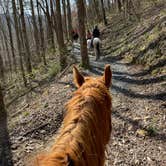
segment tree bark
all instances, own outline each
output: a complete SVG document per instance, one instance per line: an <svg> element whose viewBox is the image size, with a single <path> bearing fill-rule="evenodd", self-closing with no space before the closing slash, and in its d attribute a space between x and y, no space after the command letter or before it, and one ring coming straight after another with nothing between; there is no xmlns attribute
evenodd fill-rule
<svg viewBox="0 0 166 166"><path fill-rule="evenodd" d="M47 64L45 54L45 48L46 48L45 44L44 40L45 42L44 37L44 32L43 27L42 18L41 14L38 0L36 0L37 6L38 19L39 25L39 33L40 31L39 39L40 43L39 41L40 45L40 54L42 57L44 65L46 65Z"/></svg>
<svg viewBox="0 0 166 166"><path fill-rule="evenodd" d="M35 44L36 50L36 54L38 57L39 61L41 61L40 53L39 44L39 33L37 25L34 11L34 7L33 0L30 0L31 9L32 17L33 28L34 32Z"/></svg>
<svg viewBox="0 0 166 166"><path fill-rule="evenodd" d="M22 75L23 81L25 86L27 86L27 81L25 75L24 67L23 67L22 52L21 45L20 34L19 25L17 16L17 12L15 0L12 0L12 7L14 19L14 24L16 33L17 47L18 47L19 59L20 67Z"/></svg>
<svg viewBox="0 0 166 166"><path fill-rule="evenodd" d="M4 75L5 77L4 72L4 68L3 59L1 53L1 45L0 48L0 82L2 78L2 82L4 79Z"/></svg>
<svg viewBox="0 0 166 166"><path fill-rule="evenodd" d="M86 68L89 68L89 61L87 49L86 33L85 26L85 10L84 1L82 0L77 0L76 3L77 1L77 6L78 18L79 30L80 40L81 50L81 54L82 60L81 65Z"/></svg>
<svg viewBox="0 0 166 166"><path fill-rule="evenodd" d="M3 37L2 38L2 44L4 42L5 49L4 50L7 56L7 61L9 68L11 74L12 72L12 64L9 50L8 41L5 31L5 30L1 22L1 21L0 19L0 23L2 26L0 28L2 32Z"/></svg>
<svg viewBox="0 0 166 166"><path fill-rule="evenodd" d="M45 12L46 15L48 27L47 32L48 42L51 47L51 48L55 49L54 37L53 28L52 22L49 10L49 6L47 0L45 0L46 8L46 14Z"/></svg>
<svg viewBox="0 0 166 166"><path fill-rule="evenodd" d="M0 116L2 112L3 113L5 111L5 107L3 95L2 91L1 82L0 83Z"/></svg>
<svg viewBox="0 0 166 166"><path fill-rule="evenodd" d="M107 21L105 11L104 4L103 0L101 0L102 13L103 17L104 24L107 25Z"/></svg>
<svg viewBox="0 0 166 166"><path fill-rule="evenodd" d="M14 65L14 67L15 73L17 70L17 66L16 57L14 49L14 45L13 41L12 30L10 16L7 10L6 17L7 24L9 35L9 37L11 49L12 56Z"/></svg>
<svg viewBox="0 0 166 166"><path fill-rule="evenodd" d="M73 27L72 29L72 24L71 11L70 0L67 0L67 14L68 22L67 20L68 26L68 33L70 40L73 40L72 35L72 31Z"/></svg>
<svg viewBox="0 0 166 166"><path fill-rule="evenodd" d="M31 53L30 49L29 44L27 33L25 20L24 13L23 1L21 0L19 0L20 10L20 14L22 29L22 33L25 45L25 50L26 60L26 64L27 72L30 73L32 72L31 57Z"/></svg>
<svg viewBox="0 0 166 166"><path fill-rule="evenodd" d="M98 0L93 0L93 6L95 10L96 14L96 21L101 21L102 20L101 17L99 9L99 4Z"/></svg>
<svg viewBox="0 0 166 166"><path fill-rule="evenodd" d="M56 0L56 7L57 13L56 15L57 19L57 23L58 37L58 41L60 56L60 62L61 70L63 70L67 65L66 57L67 51L66 47L64 43L64 38L62 28L62 24L61 9L60 0Z"/></svg>
<svg viewBox="0 0 166 166"><path fill-rule="evenodd" d="M121 0L116 0L116 3L118 12L121 12L122 11L122 7Z"/></svg>
<svg viewBox="0 0 166 166"><path fill-rule="evenodd" d="M63 14L63 18L64 22L63 20L64 30L65 37L68 41L67 27L67 23L66 16L67 18L66 13L66 1L64 0L62 0Z"/></svg>

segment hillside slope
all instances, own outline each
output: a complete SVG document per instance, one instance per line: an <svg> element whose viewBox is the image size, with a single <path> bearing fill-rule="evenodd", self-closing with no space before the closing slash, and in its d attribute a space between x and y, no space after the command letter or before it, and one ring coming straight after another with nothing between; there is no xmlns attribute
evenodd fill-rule
<svg viewBox="0 0 166 166"><path fill-rule="evenodd" d="M124 58L128 60L128 64L140 64L145 66L146 72L154 74L166 73L166 67L165 69L166 59L166 4L161 2L153 6L145 6L142 10L142 14L140 22L136 21L128 21L124 20L123 16L117 15L111 15L110 19L110 23L104 31L103 39L105 39L104 51L104 55L116 56L116 58Z"/></svg>

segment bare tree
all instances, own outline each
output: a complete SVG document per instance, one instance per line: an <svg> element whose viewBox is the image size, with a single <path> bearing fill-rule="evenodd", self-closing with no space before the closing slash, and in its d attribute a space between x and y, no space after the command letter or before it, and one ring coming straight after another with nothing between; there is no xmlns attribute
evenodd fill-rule
<svg viewBox="0 0 166 166"><path fill-rule="evenodd" d="M93 0L93 8L95 9L96 15L96 21L101 21L102 20L99 9L99 1L97 0Z"/></svg>
<svg viewBox="0 0 166 166"><path fill-rule="evenodd" d="M4 68L3 59L1 53L1 45L0 48L0 79L1 77L3 81L5 75L4 74ZM1 78L0 80L1 82Z"/></svg>
<svg viewBox="0 0 166 166"><path fill-rule="evenodd" d="M5 29L4 28L2 24L1 18L0 20L0 28L2 33L1 38L3 43L4 42L5 49L4 49L7 56L7 60L9 67L10 73L12 73L12 64L9 50L8 40Z"/></svg>
<svg viewBox="0 0 166 166"><path fill-rule="evenodd" d="M39 27L39 33L40 31L39 35L40 33L39 37L40 49L40 54L42 57L44 65L46 65L45 48L46 49L45 43L44 40L45 42L44 37L44 32L42 20L41 11L39 4L39 2L40 1L36 0L37 6L38 19Z"/></svg>
<svg viewBox="0 0 166 166"><path fill-rule="evenodd" d="M64 0L62 0L63 14L63 26L64 24L63 28L64 26L63 30L64 28L64 33L67 40L68 40L67 27L67 21L66 17L67 19L66 10L66 1Z"/></svg>
<svg viewBox="0 0 166 166"><path fill-rule="evenodd" d="M67 0L67 15L68 21L67 19L68 27L68 31L70 40L72 40L72 24L71 11L70 0Z"/></svg>
<svg viewBox="0 0 166 166"><path fill-rule="evenodd" d="M1 82L0 83L0 113L4 112L5 111L5 107L3 95L2 91Z"/></svg>
<svg viewBox="0 0 166 166"><path fill-rule="evenodd" d="M23 1L21 0L19 0L20 10L20 16L21 20L22 30L23 39L25 44L25 48L26 62L27 72L30 73L32 72L31 57L31 53L29 43L27 34L26 25L24 13Z"/></svg>
<svg viewBox="0 0 166 166"><path fill-rule="evenodd" d="M38 55L39 61L41 59L40 55L40 51L39 47L40 49L39 44L39 33L38 29L35 15L34 8L33 0L30 0L31 10L32 15L32 19L34 34L35 41L36 51L36 55Z"/></svg>
<svg viewBox="0 0 166 166"><path fill-rule="evenodd" d="M15 53L14 49L15 51L13 40L12 30L11 21L9 10L9 1L5 1L3 5L2 1L0 4L3 10L3 12L5 16L8 30L9 37L11 50L13 62L14 64L14 69L16 73L17 68L16 57Z"/></svg>
<svg viewBox="0 0 166 166"><path fill-rule="evenodd" d="M50 14L49 6L47 0L45 0L45 5L46 3L45 9L46 7L45 16L46 14L48 28L47 29L48 40L51 47L51 48L55 49L54 37L53 30L52 22Z"/></svg>
<svg viewBox="0 0 166 166"><path fill-rule="evenodd" d="M107 21L105 11L104 4L103 0L101 0L102 13L103 17L104 24L107 25Z"/></svg>
<svg viewBox="0 0 166 166"><path fill-rule="evenodd" d="M80 42L81 48L81 52L82 62L81 62L83 67L88 68L89 66L89 61L87 49L86 33L85 26L85 10L84 1L82 0L78 0L76 1L77 5L78 19L79 28Z"/></svg>
<svg viewBox="0 0 166 166"><path fill-rule="evenodd" d="M17 44L19 55L19 59L21 71L23 79L24 85L27 86L27 81L25 75L24 67L23 66L23 62L22 51L21 46L20 33L19 24L17 16L17 10L15 0L12 0L12 6L14 19L14 23L16 35Z"/></svg>
<svg viewBox="0 0 166 166"><path fill-rule="evenodd" d="M66 67L67 64L66 57L67 50L65 44L64 45L64 40L62 28L62 24L61 9L60 0L56 0L56 8L57 12L56 16L57 18L57 22L58 38L58 42L60 54L60 62L61 68L62 70L65 66Z"/></svg>

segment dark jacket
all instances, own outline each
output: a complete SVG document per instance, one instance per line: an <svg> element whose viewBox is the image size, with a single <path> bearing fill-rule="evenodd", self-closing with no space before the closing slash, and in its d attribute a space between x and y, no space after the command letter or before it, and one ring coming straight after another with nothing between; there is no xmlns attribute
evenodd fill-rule
<svg viewBox="0 0 166 166"><path fill-rule="evenodd" d="M100 32L96 27L93 31L93 37L100 37Z"/></svg>

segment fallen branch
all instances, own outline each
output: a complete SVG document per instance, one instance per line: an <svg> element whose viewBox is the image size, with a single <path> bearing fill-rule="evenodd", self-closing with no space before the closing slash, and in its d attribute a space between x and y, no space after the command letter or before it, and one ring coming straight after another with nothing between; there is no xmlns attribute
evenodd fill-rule
<svg viewBox="0 0 166 166"><path fill-rule="evenodd" d="M22 112L22 111L30 105L27 104L22 107L24 108L22 108L18 111L12 114L11 116L12 118L16 116Z"/></svg>
<svg viewBox="0 0 166 166"><path fill-rule="evenodd" d="M62 77L71 66L73 63L69 63L71 64L67 65L67 67L60 73L58 75L55 79L57 81Z"/></svg>
<svg viewBox="0 0 166 166"><path fill-rule="evenodd" d="M23 134L24 137L40 129L41 129L49 124L48 122L43 124L42 124L38 126L37 127L30 130Z"/></svg>

